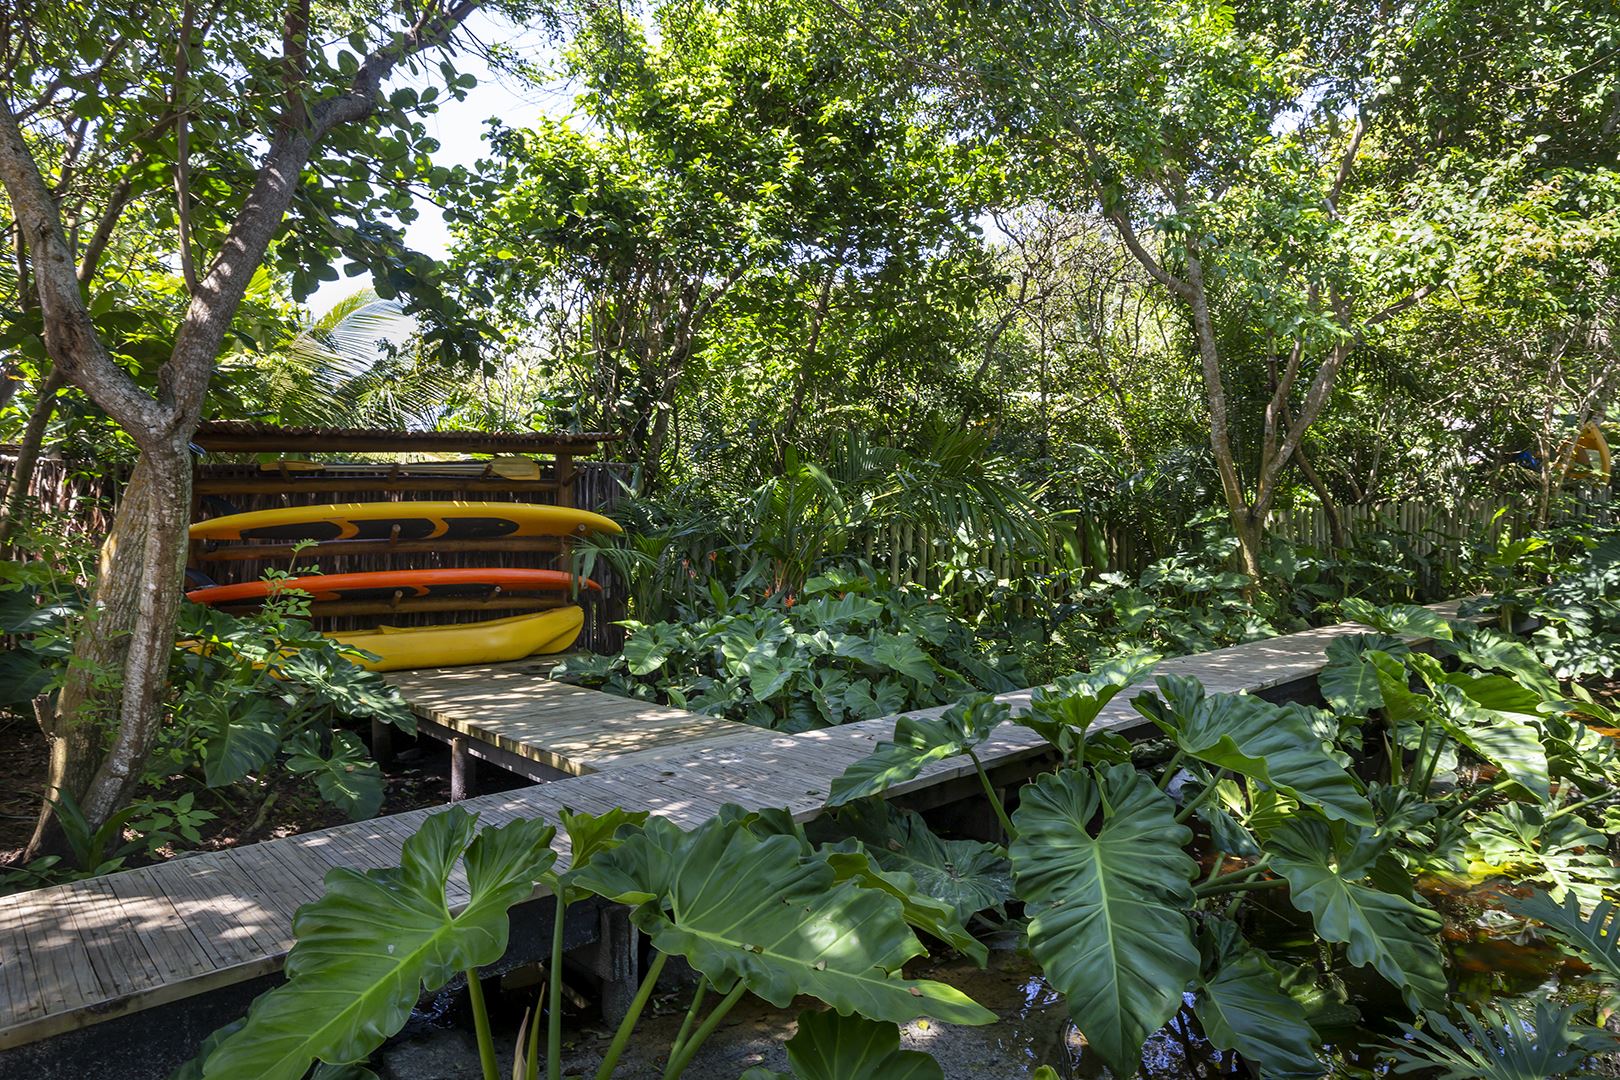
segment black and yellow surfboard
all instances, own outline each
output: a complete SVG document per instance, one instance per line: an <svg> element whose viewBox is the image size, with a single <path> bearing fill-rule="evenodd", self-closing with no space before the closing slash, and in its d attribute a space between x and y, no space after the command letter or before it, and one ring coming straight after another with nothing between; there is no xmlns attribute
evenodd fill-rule
<svg viewBox="0 0 1620 1080"><path fill-rule="evenodd" d="M290 541L472 539L580 535L591 532L622 533L621 527L610 519L589 511L551 505L497 502L417 501L310 505L234 514L198 522L189 528L192 539L217 540Z"/></svg>

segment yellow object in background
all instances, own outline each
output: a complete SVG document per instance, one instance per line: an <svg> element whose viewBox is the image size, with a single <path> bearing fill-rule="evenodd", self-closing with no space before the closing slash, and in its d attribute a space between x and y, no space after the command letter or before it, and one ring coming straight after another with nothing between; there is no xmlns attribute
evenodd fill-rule
<svg viewBox="0 0 1620 1080"><path fill-rule="evenodd" d="M623 529L613 520L589 511L546 504L502 502L412 501L309 505L233 514L195 523L189 529L191 539L285 541L479 539L576 535L591 532L621 533Z"/></svg>
<svg viewBox="0 0 1620 1080"><path fill-rule="evenodd" d="M361 666L377 672L503 662L565 651L576 641L583 625L583 609L575 605L542 612L474 623L405 627L383 626L372 629L331 633L325 636L380 657L375 661L354 660Z"/></svg>
<svg viewBox="0 0 1620 1080"><path fill-rule="evenodd" d="M1611 458L1610 449L1601 428L1595 423L1588 423L1573 444L1566 444L1559 456L1568 480L1608 483L1611 476Z"/></svg>

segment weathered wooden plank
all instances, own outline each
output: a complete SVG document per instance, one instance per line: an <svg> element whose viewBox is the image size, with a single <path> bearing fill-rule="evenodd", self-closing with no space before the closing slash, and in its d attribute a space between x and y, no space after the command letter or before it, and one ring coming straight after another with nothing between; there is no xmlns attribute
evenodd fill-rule
<svg viewBox="0 0 1620 1080"><path fill-rule="evenodd" d="M520 662L391 674L388 678L420 716L453 731L556 770L579 776L630 755L663 751L688 743L710 743L757 736L758 730L744 724L562 683L548 677L552 664Z"/></svg>

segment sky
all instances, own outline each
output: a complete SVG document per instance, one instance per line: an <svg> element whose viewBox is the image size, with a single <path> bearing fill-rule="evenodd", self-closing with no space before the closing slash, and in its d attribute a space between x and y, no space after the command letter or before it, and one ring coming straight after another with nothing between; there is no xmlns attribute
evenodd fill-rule
<svg viewBox="0 0 1620 1080"><path fill-rule="evenodd" d="M459 71L472 74L479 80L462 101L444 97L438 112L421 118L428 134L441 144L434 156L436 164L472 166L487 151L483 138L487 118L498 117L509 127L526 127L543 115L562 116L570 110L572 92L560 84L555 88L526 86L492 71L475 51L461 51L452 58ZM463 32L481 42L506 44L532 57L555 56L555 47L541 31L521 30L481 10L471 15ZM414 249L440 259L448 253L449 233L438 207L420 198L415 202L420 216L405 228L407 243ZM306 302L317 316L362 286L363 279L340 277L338 281L326 282Z"/></svg>

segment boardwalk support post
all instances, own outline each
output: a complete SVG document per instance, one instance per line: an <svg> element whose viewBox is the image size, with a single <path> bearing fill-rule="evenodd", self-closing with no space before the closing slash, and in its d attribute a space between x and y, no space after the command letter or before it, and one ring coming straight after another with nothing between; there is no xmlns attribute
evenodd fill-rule
<svg viewBox="0 0 1620 1080"><path fill-rule="evenodd" d="M597 941L578 950L573 957L582 967L600 980L600 1000L603 1019L608 1024L618 1024L627 1013L638 989L641 977L639 958L639 934L629 919L629 909L620 905L605 905L600 913L599 936Z"/></svg>
<svg viewBox="0 0 1620 1080"><path fill-rule="evenodd" d="M382 766L393 762L392 725L385 721L375 719L371 720L371 749L372 757Z"/></svg>
<svg viewBox="0 0 1620 1080"><path fill-rule="evenodd" d="M450 740L450 801L454 803L476 795L476 766L468 751L467 738L463 736L456 736Z"/></svg>

